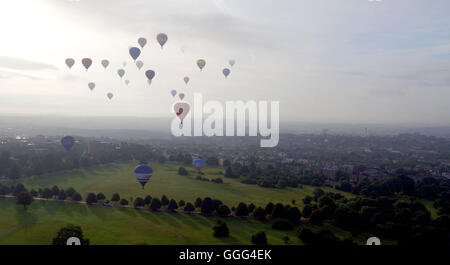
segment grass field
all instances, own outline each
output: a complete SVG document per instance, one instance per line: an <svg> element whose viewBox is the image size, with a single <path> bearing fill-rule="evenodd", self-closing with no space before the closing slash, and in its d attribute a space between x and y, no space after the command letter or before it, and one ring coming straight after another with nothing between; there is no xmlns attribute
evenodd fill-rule
<svg viewBox="0 0 450 265"><path fill-rule="evenodd" d="M225 244L251 244L251 235L261 230L266 231L269 244L284 244L283 237L288 234L291 244L302 244L295 231L280 231L272 229L270 222L261 222L253 220L245 220L228 218L224 218L230 230L230 237L223 239L212 237L212 228L217 220L216 218L174 213L156 212L145 210L125 209L41 201L35 201L25 210L12 199L0 199L0 244L50 244L52 239L60 228L70 223L81 226L86 237L90 239L92 244ZM349 232L331 226L327 226L339 237L344 238L350 236ZM362 235L357 241L362 244L367 237ZM319 228L311 225L305 225L314 230Z"/></svg>
<svg viewBox="0 0 450 265"><path fill-rule="evenodd" d="M241 184L238 180L225 178L218 173L225 170L223 168L213 167L206 167L202 170L207 178L213 178L222 177L224 184L195 180L196 172L191 166L185 167L190 171L190 176L181 176L177 174L180 165L171 163L160 164L156 163L151 163L154 172L144 191L135 178L133 172L136 163L123 163L102 166L90 169L76 170L69 172L31 178L21 181L27 188L50 188L54 185L64 188L73 187L82 194L83 198L90 192L103 192L108 199L116 191L125 199L141 197L148 195L155 196L160 198L163 194L178 201L182 199L186 201L194 202L197 197L203 198L208 196L212 198L219 199L230 207L235 206L240 202L253 203L257 206L264 206L269 202L279 202L291 204L291 200L296 200L296 205L302 207L302 199L307 195L311 195L314 189L313 187L277 189L263 188L256 185ZM340 192L349 198L355 195ZM328 188L321 188L327 190L338 192Z"/></svg>

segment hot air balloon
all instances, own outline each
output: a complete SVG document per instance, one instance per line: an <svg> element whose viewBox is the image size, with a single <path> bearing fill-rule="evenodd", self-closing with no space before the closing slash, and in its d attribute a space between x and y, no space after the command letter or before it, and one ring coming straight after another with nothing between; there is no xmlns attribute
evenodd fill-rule
<svg viewBox="0 0 450 265"><path fill-rule="evenodd" d="M190 105L187 103L183 102L179 102L175 104L174 105L174 110L176 114L179 118L181 121L180 128L182 128L184 119L188 114L190 110Z"/></svg>
<svg viewBox="0 0 450 265"><path fill-rule="evenodd" d="M148 80L152 80L154 78L155 74L156 73L152 70L147 70L145 73L145 74L148 79Z"/></svg>
<svg viewBox="0 0 450 265"><path fill-rule="evenodd" d="M197 62L197 64L201 71L205 66L206 64L206 61L203 59L199 59Z"/></svg>
<svg viewBox="0 0 450 265"><path fill-rule="evenodd" d="M205 162L203 159L202 159L196 158L198 159L194 159L193 162L194 167L198 170L196 171L200 171L203 166L204 166Z"/></svg>
<svg viewBox="0 0 450 265"><path fill-rule="evenodd" d="M150 179L152 177L153 171L151 167L147 165L139 165L135 168L134 172L135 176L138 181L142 186L142 190L143 189L146 184Z"/></svg>
<svg viewBox="0 0 450 265"><path fill-rule="evenodd" d="M180 93L179 96L180 99L183 100L185 96L185 94L184 93Z"/></svg>
<svg viewBox="0 0 450 265"><path fill-rule="evenodd" d="M132 57L135 62L136 60L139 56L141 53L140 49L136 47L133 47L129 49L129 53L131 57Z"/></svg>
<svg viewBox="0 0 450 265"><path fill-rule="evenodd" d="M108 67L109 63L109 61L105 59L101 61L102 66L106 69Z"/></svg>
<svg viewBox="0 0 450 265"><path fill-rule="evenodd" d="M161 46L162 49L164 45L167 41L168 39L168 37L165 33L161 33L157 35L157 40L158 42Z"/></svg>
<svg viewBox="0 0 450 265"><path fill-rule="evenodd" d="M144 63L142 61L138 60L137 62L136 60L136 65L139 70L143 67Z"/></svg>
<svg viewBox="0 0 450 265"><path fill-rule="evenodd" d="M185 84L189 84L188 83L190 80L190 78L186 76L185 78L184 76L184 80Z"/></svg>
<svg viewBox="0 0 450 265"><path fill-rule="evenodd" d="M91 92L95 87L96 86L95 83L91 82L87 84L89 85L87 86L90 88Z"/></svg>
<svg viewBox="0 0 450 265"><path fill-rule="evenodd" d="M130 81L129 80L125 80L125 84L128 85L129 85Z"/></svg>
<svg viewBox="0 0 450 265"><path fill-rule="evenodd" d="M61 139L61 143L66 150L69 151L73 146L75 142L75 139L71 136L66 136Z"/></svg>
<svg viewBox="0 0 450 265"><path fill-rule="evenodd" d="M177 91L176 90L172 90L171 93L171 94L174 98L177 93Z"/></svg>
<svg viewBox="0 0 450 265"><path fill-rule="evenodd" d="M123 61L122 63L123 67L126 67L127 64L126 61Z"/></svg>
<svg viewBox="0 0 450 265"><path fill-rule="evenodd" d="M224 68L223 71L224 76L227 77L228 77L228 76L230 73L230 69L226 68Z"/></svg>
<svg viewBox="0 0 450 265"><path fill-rule="evenodd" d="M144 45L145 46L147 42L146 38L142 37L138 39L138 43L142 49L143 47L144 49Z"/></svg>
<svg viewBox="0 0 450 265"><path fill-rule="evenodd" d="M234 59L230 59L229 62L229 64L232 68L234 66L235 62L235 60Z"/></svg>
<svg viewBox="0 0 450 265"><path fill-rule="evenodd" d="M92 60L89 58L83 58L82 61L83 66L86 68L86 72L92 64Z"/></svg>
<svg viewBox="0 0 450 265"><path fill-rule="evenodd" d="M118 75L120 76L121 79L124 75L125 73L125 70L123 69L119 69L118 71Z"/></svg>
<svg viewBox="0 0 450 265"><path fill-rule="evenodd" d="M72 66L73 66L75 62L75 60L71 58L67 58L65 61L65 63L69 68L70 70Z"/></svg>
<svg viewBox="0 0 450 265"><path fill-rule="evenodd" d="M107 93L107 97L111 100L113 97L113 93Z"/></svg>

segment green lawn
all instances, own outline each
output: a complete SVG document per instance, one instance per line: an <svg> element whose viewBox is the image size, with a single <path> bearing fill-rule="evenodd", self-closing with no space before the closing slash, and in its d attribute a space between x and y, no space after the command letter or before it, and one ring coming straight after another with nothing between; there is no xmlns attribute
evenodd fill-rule
<svg viewBox="0 0 450 265"><path fill-rule="evenodd" d="M231 237L223 239L212 237L212 228L217 220L216 218L174 213L154 212L146 210L124 209L40 201L35 201L25 210L12 199L0 199L0 244L50 244L52 239L60 228L70 223L81 226L86 237L90 239L92 244L224 244L250 244L251 235L261 230L266 232L269 244L284 244L282 238L287 234L290 239L290 244L303 244L296 236L296 231L284 231L272 230L270 222L261 222L254 220L248 220L224 218L230 230ZM346 231L329 226L337 236L344 238L351 235ZM361 237L360 244L365 240ZM307 225L314 230L314 226Z"/></svg>
<svg viewBox="0 0 450 265"><path fill-rule="evenodd" d="M68 172L26 179L22 183L28 188L50 188L54 185L65 188L73 187L85 197L88 192L103 192L109 199L113 193L118 192L123 198L151 196L161 197L163 194L178 201L182 199L186 201L194 202L197 197L208 197L219 199L229 206L236 206L240 202L253 203L258 206L264 206L269 202L279 202L292 204L291 200L296 200L296 205L302 207L302 199L307 195L311 195L314 188L307 185L300 189L296 188L277 189L263 188L256 185L241 184L238 180L225 178L218 173L225 170L223 168L213 167L207 167L203 168L204 177L211 178L222 177L224 184L195 180L196 173L192 166L185 166L190 172L190 176L181 176L176 173L180 165L172 163L150 163L155 173L143 191L135 178L133 172L136 163L124 163L107 165L90 169L76 170ZM340 192L349 198L355 195ZM327 188L321 188L327 191L338 191Z"/></svg>

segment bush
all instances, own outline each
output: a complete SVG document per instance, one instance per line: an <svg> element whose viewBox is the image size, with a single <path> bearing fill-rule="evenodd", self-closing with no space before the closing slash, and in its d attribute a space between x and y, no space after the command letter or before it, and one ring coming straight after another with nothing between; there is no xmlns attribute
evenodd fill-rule
<svg viewBox="0 0 450 265"><path fill-rule="evenodd" d="M120 195L118 193L114 193L111 199L111 201L115 202L119 202L120 200Z"/></svg>
<svg viewBox="0 0 450 265"><path fill-rule="evenodd" d="M82 201L82 197L80 193L76 192L75 192L72 197L72 200L75 201Z"/></svg>
<svg viewBox="0 0 450 265"><path fill-rule="evenodd" d="M273 229L286 231L295 229L294 228L294 225L292 223L285 219L278 219L273 222L272 227Z"/></svg>
<svg viewBox="0 0 450 265"><path fill-rule="evenodd" d="M285 209L283 205L284 204L278 203L277 203L274 208L272 213L272 217L280 219L283 218L285 218Z"/></svg>
<svg viewBox="0 0 450 265"><path fill-rule="evenodd" d="M168 198L164 195L162 195L161 201L161 205L164 206L168 205L169 203L169 202Z"/></svg>
<svg viewBox="0 0 450 265"><path fill-rule="evenodd" d="M214 209L213 206L213 202L211 198L207 197L203 200L201 207L201 212L208 215L212 213Z"/></svg>
<svg viewBox="0 0 450 265"><path fill-rule="evenodd" d="M177 202L173 199L171 199L168 205L168 209L173 211L177 209L178 209L178 205Z"/></svg>
<svg viewBox="0 0 450 265"><path fill-rule="evenodd" d="M152 200L152 197L149 195L147 195L144 199L144 204L146 205L150 205Z"/></svg>
<svg viewBox="0 0 450 265"><path fill-rule="evenodd" d="M226 216L230 215L231 212L228 206L222 204L218 207L217 212L218 214L222 216Z"/></svg>
<svg viewBox="0 0 450 265"><path fill-rule="evenodd" d="M314 210L311 215L310 218L310 222L313 224L319 225L323 223L324 219L324 217L321 211L319 210Z"/></svg>
<svg viewBox="0 0 450 265"><path fill-rule="evenodd" d="M248 207L249 212L252 213L253 213L253 212L255 209L256 208L254 204L252 203L250 203L250 205Z"/></svg>
<svg viewBox="0 0 450 265"><path fill-rule="evenodd" d="M271 202L270 202L266 205L265 210L266 214L271 215L273 211L274 207L274 204Z"/></svg>
<svg viewBox="0 0 450 265"><path fill-rule="evenodd" d="M249 212L247 205L245 203L241 202L238 206L235 213L238 216L248 216Z"/></svg>
<svg viewBox="0 0 450 265"><path fill-rule="evenodd" d="M125 206L129 204L128 200L127 200L123 198L120 200L120 205Z"/></svg>
<svg viewBox="0 0 450 265"><path fill-rule="evenodd" d="M213 236L216 237L228 237L229 235L229 230L225 222L219 220L215 226L213 228Z"/></svg>
<svg viewBox="0 0 450 265"><path fill-rule="evenodd" d="M189 202L188 202L185 207L184 210L184 211L189 212L191 212L195 210L195 208L193 204Z"/></svg>
<svg viewBox="0 0 450 265"><path fill-rule="evenodd" d="M202 204L202 199L201 198L197 198L194 205L195 205L195 208L200 208Z"/></svg>
<svg viewBox="0 0 450 265"><path fill-rule="evenodd" d="M89 239L84 238L83 233L81 227L72 225L68 225L68 226L61 228L58 232L57 237L53 238L52 245L67 245L67 242L68 238L72 237L76 237L80 239L81 245L89 245L90 242Z"/></svg>
<svg viewBox="0 0 450 265"><path fill-rule="evenodd" d="M100 193L97 194L97 200L100 201L107 199L106 198L104 194L100 192Z"/></svg>
<svg viewBox="0 0 450 265"><path fill-rule="evenodd" d="M92 204L97 203L97 196L93 193L89 193L86 199L87 204Z"/></svg>
<svg viewBox="0 0 450 265"><path fill-rule="evenodd" d="M179 167L178 172L178 174L184 176L188 175L188 171L183 167Z"/></svg>
<svg viewBox="0 0 450 265"><path fill-rule="evenodd" d="M161 206L161 201L157 198L153 198L151 203L150 208L154 211L156 211L161 208L162 204Z"/></svg>
<svg viewBox="0 0 450 265"><path fill-rule="evenodd" d="M287 219L294 224L299 222L301 217L301 213L299 209L296 207L290 207L287 211L286 215L286 219Z"/></svg>
<svg viewBox="0 0 450 265"><path fill-rule="evenodd" d="M66 200L67 196L64 190L62 189L61 189L58 195L58 200Z"/></svg>
<svg viewBox="0 0 450 265"><path fill-rule="evenodd" d="M252 235L251 242L256 245L267 245L267 238L265 232L261 231L258 231L256 234Z"/></svg>
<svg viewBox="0 0 450 265"><path fill-rule="evenodd" d="M255 218L261 221L265 220L266 215L266 211L263 208L259 207L254 210L253 214Z"/></svg>
<svg viewBox="0 0 450 265"><path fill-rule="evenodd" d="M184 200L180 200L178 204L181 208L182 207L186 205L185 201Z"/></svg>
<svg viewBox="0 0 450 265"><path fill-rule="evenodd" d="M135 208L139 207L143 207L145 204L144 199L140 198L142 197L138 197L134 200L133 204Z"/></svg>

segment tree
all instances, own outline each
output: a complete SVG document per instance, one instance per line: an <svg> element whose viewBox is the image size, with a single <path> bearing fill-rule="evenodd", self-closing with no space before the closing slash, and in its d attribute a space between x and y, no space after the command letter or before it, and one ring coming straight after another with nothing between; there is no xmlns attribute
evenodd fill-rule
<svg viewBox="0 0 450 265"><path fill-rule="evenodd" d="M188 171L183 167L179 167L178 172L178 174L182 176L186 176L188 175Z"/></svg>
<svg viewBox="0 0 450 265"><path fill-rule="evenodd" d="M54 185L51 190L52 194L52 198L53 196L57 196L59 195L59 191L60 191L58 187L55 185Z"/></svg>
<svg viewBox="0 0 450 265"><path fill-rule="evenodd" d="M313 224L319 225L323 223L324 219L324 217L321 211L317 209L313 211L310 217L310 222Z"/></svg>
<svg viewBox="0 0 450 265"><path fill-rule="evenodd" d="M180 200L178 204L179 204L180 207L184 207L186 203L185 202L184 200Z"/></svg>
<svg viewBox="0 0 450 265"><path fill-rule="evenodd" d="M266 211L262 208L261 207L257 207L254 211L253 214L255 218L261 221L265 220L266 215Z"/></svg>
<svg viewBox="0 0 450 265"><path fill-rule="evenodd" d="M226 216L230 215L231 211L230 211L229 207L223 204L222 204L218 207L217 212L220 216Z"/></svg>
<svg viewBox="0 0 450 265"><path fill-rule="evenodd" d="M100 192L100 193L97 194L97 200L100 201L107 199L106 198L104 194Z"/></svg>
<svg viewBox="0 0 450 265"><path fill-rule="evenodd" d="M271 215L273 211L274 207L274 204L271 202L269 202L266 206L265 208L266 214Z"/></svg>
<svg viewBox="0 0 450 265"><path fill-rule="evenodd" d="M43 191L42 197L46 199L48 199L52 197L52 191L48 188L44 188Z"/></svg>
<svg viewBox="0 0 450 265"><path fill-rule="evenodd" d="M97 196L93 193L89 193L87 197L86 196L86 200L87 204L92 204L97 203Z"/></svg>
<svg viewBox="0 0 450 265"><path fill-rule="evenodd" d="M236 213L234 213L238 216L248 216L249 212L247 205L245 203L241 202L236 209Z"/></svg>
<svg viewBox="0 0 450 265"><path fill-rule="evenodd" d="M287 211L286 215L286 219L287 219L291 222L295 224L299 222L301 217L301 213L299 209L296 207L290 207Z"/></svg>
<svg viewBox="0 0 450 265"><path fill-rule="evenodd" d="M90 241L89 239L84 238L83 233L81 227L69 224L68 226L62 228L58 231L57 235L54 239L53 237L52 245L67 245L67 240L72 237L75 237L79 239L81 243L81 245L89 245Z"/></svg>
<svg viewBox="0 0 450 265"><path fill-rule="evenodd" d="M115 202L119 202L120 200L120 195L118 193L114 193L111 199L111 201Z"/></svg>
<svg viewBox="0 0 450 265"><path fill-rule="evenodd" d="M27 192L27 190L23 184L22 183L18 183L17 185L13 187L13 195L16 196L23 192Z"/></svg>
<svg viewBox="0 0 450 265"><path fill-rule="evenodd" d="M120 205L125 206L129 204L128 200L127 200L124 198L123 197L120 201Z"/></svg>
<svg viewBox="0 0 450 265"><path fill-rule="evenodd" d="M219 220L215 226L213 228L213 236L216 237L228 237L229 235L229 230L225 222Z"/></svg>
<svg viewBox="0 0 450 265"><path fill-rule="evenodd" d="M189 202L188 202L185 207L184 210L184 211L189 212L191 212L195 210L195 208L193 204Z"/></svg>
<svg viewBox="0 0 450 265"><path fill-rule="evenodd" d="M65 191L63 190L65 189L61 189L59 192L58 196L58 200L66 200L67 196Z"/></svg>
<svg viewBox="0 0 450 265"><path fill-rule="evenodd" d="M285 209L283 205L284 204L278 203L277 203L274 208L273 212L272 213L272 217L280 219L283 218L285 218Z"/></svg>
<svg viewBox="0 0 450 265"><path fill-rule="evenodd" d="M256 245L267 245L267 238L265 232L261 231L258 231L256 234L252 235L251 242Z"/></svg>
<svg viewBox="0 0 450 265"><path fill-rule="evenodd" d="M140 198L142 197L138 197L134 200L133 204L135 208L142 207L145 205L144 199Z"/></svg>
<svg viewBox="0 0 450 265"><path fill-rule="evenodd" d="M26 192L21 192L17 197L17 202L18 204L22 204L24 207L25 210L26 208L26 206L31 204L33 201L33 197L30 193Z"/></svg>
<svg viewBox="0 0 450 265"><path fill-rule="evenodd" d="M160 209L161 207L161 201L157 198L153 198L151 203L150 208L154 211L156 211Z"/></svg>
<svg viewBox="0 0 450 265"><path fill-rule="evenodd" d="M171 199L168 205L168 209L172 211L176 210L177 208L178 210L178 205L176 201L173 199Z"/></svg>
<svg viewBox="0 0 450 265"><path fill-rule="evenodd" d="M252 213L255 209L256 208L254 204L253 203L249 203L251 204L248 206L249 213Z"/></svg>
<svg viewBox="0 0 450 265"><path fill-rule="evenodd" d="M36 190L32 189L30 192L30 194L34 197L38 197L39 195L39 194ZM0 193L1 195L1 191Z"/></svg>
<svg viewBox="0 0 450 265"><path fill-rule="evenodd" d="M204 214L208 215L212 213L214 211L212 199L208 197L206 197L203 201L201 207L201 212Z"/></svg>
<svg viewBox="0 0 450 265"><path fill-rule="evenodd" d="M306 217L304 218L309 218L311 216L313 209L311 205L310 204L306 204L303 209L302 212L302 216Z"/></svg>
<svg viewBox="0 0 450 265"><path fill-rule="evenodd" d="M202 199L201 198L197 198L194 205L195 205L195 208L200 208L202 204Z"/></svg>
<svg viewBox="0 0 450 265"><path fill-rule="evenodd" d="M168 198L164 195L162 195L161 201L161 205L164 206L168 205L169 203L169 202Z"/></svg>
<svg viewBox="0 0 450 265"><path fill-rule="evenodd" d="M67 196L67 197L71 197L72 198L75 192L76 192L74 188L70 187L65 191L65 192Z"/></svg>
<svg viewBox="0 0 450 265"><path fill-rule="evenodd" d="M146 205L150 205L152 200L152 197L149 195L147 195L144 199L144 204Z"/></svg>
<svg viewBox="0 0 450 265"><path fill-rule="evenodd" d="M75 201L82 201L82 197L80 193L76 192L75 192L72 197L72 200Z"/></svg>

